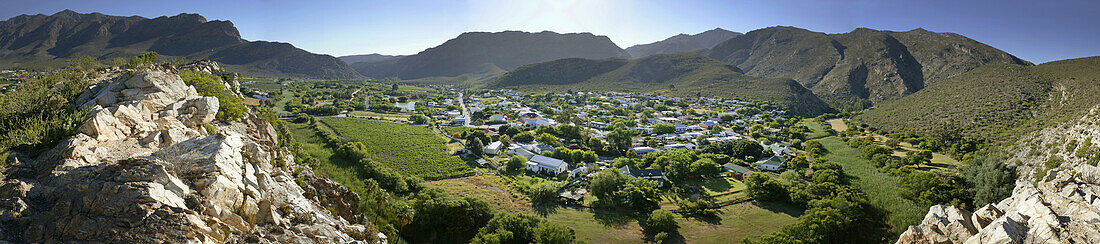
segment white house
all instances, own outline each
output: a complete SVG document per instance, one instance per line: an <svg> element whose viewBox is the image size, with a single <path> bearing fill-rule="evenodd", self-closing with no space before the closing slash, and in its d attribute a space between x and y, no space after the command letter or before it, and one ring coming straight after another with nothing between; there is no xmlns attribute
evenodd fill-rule
<svg viewBox="0 0 1100 244"><path fill-rule="evenodd" d="M776 171L783 166L785 159L779 156L773 156L769 158L760 160L756 164L756 166L761 169L772 171Z"/></svg>
<svg viewBox="0 0 1100 244"><path fill-rule="evenodd" d="M525 125L536 127L542 125L553 125L553 121L549 119L543 118L536 118L532 119L528 119L525 121Z"/></svg>
<svg viewBox="0 0 1100 244"><path fill-rule="evenodd" d="M484 147L483 151L485 154L494 155L498 154L501 146L502 146L502 142L498 141L495 141L491 143Z"/></svg>
<svg viewBox="0 0 1100 244"><path fill-rule="evenodd" d="M680 149L694 149L695 145L694 144L682 143L678 143L676 144L671 144L663 146L664 151L665 150Z"/></svg>
<svg viewBox="0 0 1100 244"><path fill-rule="evenodd" d="M489 120L492 122L504 122L506 119L507 118L503 115L499 114L494 114L489 117Z"/></svg>
<svg viewBox="0 0 1100 244"><path fill-rule="evenodd" d="M640 156L649 153L658 151L656 149L649 147L639 146L641 147L633 147L632 149L635 153L635 154Z"/></svg>
<svg viewBox="0 0 1100 244"><path fill-rule="evenodd" d="M563 173L568 171L568 164L561 160L543 156L539 155L535 155L530 158L527 164L526 168L531 171L543 173L549 173L555 175Z"/></svg>

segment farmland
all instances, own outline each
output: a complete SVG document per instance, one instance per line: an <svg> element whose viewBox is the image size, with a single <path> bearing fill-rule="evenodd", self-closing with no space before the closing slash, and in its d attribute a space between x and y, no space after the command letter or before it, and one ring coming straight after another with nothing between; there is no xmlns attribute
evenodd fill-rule
<svg viewBox="0 0 1100 244"><path fill-rule="evenodd" d="M473 172L471 168L463 161L457 157L448 154L444 145L448 140L436 135L428 127L348 118L328 117L320 120L331 127L343 137L360 141L365 145L365 149L371 159L381 163L406 174L415 175L429 179L461 175Z"/></svg>
<svg viewBox="0 0 1100 244"><path fill-rule="evenodd" d="M921 207L900 195L903 190L898 184L898 177L882 172L869 161L859 157L860 151L850 147L838 137L831 136L819 140L829 153L824 156L824 158L842 165L844 172L852 176L853 180L853 185L858 187L867 194L869 202L876 207L888 211L888 222L896 233L901 233L910 225L919 224L927 209Z"/></svg>

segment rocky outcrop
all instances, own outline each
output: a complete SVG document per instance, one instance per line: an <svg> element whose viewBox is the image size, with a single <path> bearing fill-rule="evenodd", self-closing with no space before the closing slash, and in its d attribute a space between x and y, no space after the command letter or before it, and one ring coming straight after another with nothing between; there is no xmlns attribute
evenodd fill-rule
<svg viewBox="0 0 1100 244"><path fill-rule="evenodd" d="M1021 162L1018 171L1022 173L1011 196L997 203L984 206L971 213L965 210L939 205L933 206L920 225L911 227L899 237L898 243L1100 243L1100 168L1092 163L1098 156L1094 148L1100 146L1088 138L1100 138L1100 126L1095 123L1100 117L1094 108L1089 114L1076 122L1045 129L1034 134L1029 138L1010 162Z"/></svg>
<svg viewBox="0 0 1100 244"><path fill-rule="evenodd" d="M250 113L238 121L214 122L219 106L217 98L200 96L177 75L166 70L138 71L134 75L115 73L83 94L77 103L92 109L90 118L79 128L79 132L35 159L21 161L0 185L0 241L33 242L177 243L182 242L220 243L233 242L297 243L307 242L350 242L359 237L374 235L375 230L345 220L355 216L354 208L342 209L357 204L357 196L335 183L313 176L312 182L326 182L312 185L306 191L298 185L289 170L276 165L275 161L293 162L293 157L277 146L277 135L271 125ZM346 203L337 207L340 215L333 215L318 203L317 198ZM207 72L219 72L218 66L200 65L191 69ZM210 135L203 125L213 125L218 132ZM305 197L319 193L321 197Z"/></svg>

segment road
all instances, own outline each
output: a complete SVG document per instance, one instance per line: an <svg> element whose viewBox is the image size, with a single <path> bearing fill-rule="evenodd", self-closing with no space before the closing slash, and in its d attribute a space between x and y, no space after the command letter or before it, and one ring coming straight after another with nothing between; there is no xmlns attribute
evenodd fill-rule
<svg viewBox="0 0 1100 244"><path fill-rule="evenodd" d="M464 97L463 93L459 92L458 95L458 99L459 105L462 111L462 117L465 118L463 126L465 126L469 127L470 125L471 120L470 113L467 107L465 106L464 101Z"/></svg>

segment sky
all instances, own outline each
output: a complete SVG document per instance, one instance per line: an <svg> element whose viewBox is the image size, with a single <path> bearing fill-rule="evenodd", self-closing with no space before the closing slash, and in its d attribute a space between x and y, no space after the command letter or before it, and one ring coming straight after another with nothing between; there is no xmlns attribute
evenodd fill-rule
<svg viewBox="0 0 1100 244"><path fill-rule="evenodd" d="M312 0L308 1L246 0L223 1L205 0L168 1L158 0L132 1L109 0L0 0L0 20L23 14L51 14L67 9L83 13L98 12L109 15L153 17L183 13L198 13L210 20L231 20L245 39L287 42L308 51L337 56L374 53L407 55L436 46L464 32L517 30L535 32L547 30L563 33L587 32L607 36L622 48L661 40L680 33L693 34L716 28L742 32L773 26L793 26L826 33L844 33L860 27L884 30L904 31L919 28L937 32L954 32L990 45L1037 64L1050 61L1100 55L1100 0L1000 0L996 1L942 0L905 1L895 0L734 0L716 1L694 0L659 1L651 0L385 0Z"/></svg>

